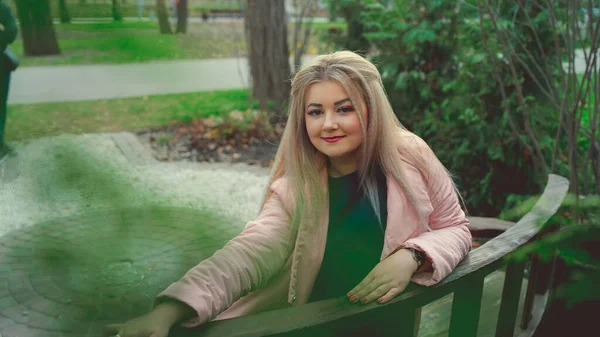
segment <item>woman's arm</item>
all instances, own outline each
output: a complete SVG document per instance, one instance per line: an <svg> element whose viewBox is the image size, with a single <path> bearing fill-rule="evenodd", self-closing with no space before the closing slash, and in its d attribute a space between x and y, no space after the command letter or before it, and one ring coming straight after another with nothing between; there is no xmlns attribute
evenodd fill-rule
<svg viewBox="0 0 600 337"><path fill-rule="evenodd" d="M2 52L5 49L7 45L11 44L16 38L18 29L16 22L9 5L3 2L0 2L0 47Z"/></svg>
<svg viewBox="0 0 600 337"><path fill-rule="evenodd" d="M415 185L424 186L433 210L429 217L429 225L432 229L406 241L401 248L410 248L418 250L424 253L426 257L426 264L431 264L429 269L424 266L413 275L412 281L419 284L429 286L437 283L453 271L456 266L468 253L471 248L471 236L466 216L460 205L458 196L451 179L444 167L426 143L419 139L417 143L417 149L422 159L421 165L428 167L420 169L413 165L406 165L409 178L417 180Z"/></svg>
<svg viewBox="0 0 600 337"><path fill-rule="evenodd" d="M242 233L227 243L225 247L187 272L180 280L172 284L164 291L158 295L158 301L165 297L177 300L194 309L196 315L195 319L185 322L185 326L192 326L204 323L213 319L237 300L266 282L280 271L293 248L294 238L294 232L290 223L290 218L279 195L273 191L257 219L248 223Z"/></svg>

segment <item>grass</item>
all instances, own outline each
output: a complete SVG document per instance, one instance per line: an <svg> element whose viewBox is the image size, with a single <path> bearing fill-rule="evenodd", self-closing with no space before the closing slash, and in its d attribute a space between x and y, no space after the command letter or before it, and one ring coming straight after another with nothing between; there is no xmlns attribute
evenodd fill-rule
<svg viewBox="0 0 600 337"><path fill-rule="evenodd" d="M79 24L56 24L55 27L59 44L61 55L43 57L23 57L23 42L19 38L11 45L21 60L21 66L38 66L84 64L116 64L162 60L178 60L235 57L245 55L246 44L243 29L243 21L223 22L189 23L187 34L161 35L155 21L133 21ZM331 27L345 28L345 23L314 23L314 28L307 54L318 54L332 51L332 47L320 41L323 34ZM290 22L289 36L292 44L293 24Z"/></svg>
<svg viewBox="0 0 600 337"><path fill-rule="evenodd" d="M77 102L9 105L6 136L8 141L13 141L57 135L66 133L73 134L108 132L153 128L169 125L174 121L181 122L187 122L197 118L228 113L234 110L245 110L249 108L257 108L258 104L251 99L247 89L194 93L149 96L121 99Z"/></svg>
<svg viewBox="0 0 600 337"><path fill-rule="evenodd" d="M112 18L112 4L111 0L91 0L82 4L80 0L66 0L67 8L69 13L72 18ZM219 10L240 10L239 1L211 1L203 0L200 5L195 1L189 1L188 9L191 16L200 16L204 11ZM131 0L129 1L122 1L121 12L124 17L137 17L138 13L137 1ZM142 12L144 16L156 13L155 6L156 1L146 0ZM60 19L60 14L57 3L53 2L51 5L51 14L53 18ZM168 0L164 2L168 11L171 12L171 2ZM16 13L16 8L12 0L7 2L11 6L13 13Z"/></svg>

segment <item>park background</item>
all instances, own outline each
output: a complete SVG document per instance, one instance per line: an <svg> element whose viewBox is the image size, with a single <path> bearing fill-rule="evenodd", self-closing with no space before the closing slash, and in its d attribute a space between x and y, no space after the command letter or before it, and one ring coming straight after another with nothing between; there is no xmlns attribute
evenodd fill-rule
<svg viewBox="0 0 600 337"><path fill-rule="evenodd" d="M289 80L302 61L323 53L347 48L365 55L379 67L392 105L401 122L428 142L441 161L454 174L470 215L516 221L530 209L552 172L570 179L570 196L554 221L570 228L534 245L542 257L557 253L577 268L564 294L572 304L598 299L599 293L581 290L599 282L596 252L587 245L598 240L597 208L600 191L600 147L597 97L600 91L597 57L600 9L595 1L388 1L378 0L282 1L136 0L19 0L9 1L19 22L20 35L12 45L22 63L13 76L8 110L7 139L16 151L3 160L2 176L6 200L27 180L39 197L25 205L4 209L18 219L12 229L57 217L55 198L76 195L77 203L121 210L135 199L138 207L161 204L172 198L190 209L206 203L207 209L234 219L231 234L240 229L239 221L256 215L256 203L232 211L232 200L255 199L265 187L264 173L269 170L285 118L285 102L289 92ZM183 171L171 164L186 165L194 163L220 163L204 175L206 180L226 180L228 169L239 173L225 191L200 191L213 197L199 197L186 182L194 177L193 166ZM124 160L110 159L111 141L129 157ZM133 161L143 162L144 171L132 173L120 166ZM95 156L78 147L84 140L98 143ZM62 215L81 214L78 205ZM41 162L54 168L40 174ZM178 176L177 184L163 178L172 175ZM152 159L141 159L144 150ZM235 192L236 188L253 192Z"/></svg>

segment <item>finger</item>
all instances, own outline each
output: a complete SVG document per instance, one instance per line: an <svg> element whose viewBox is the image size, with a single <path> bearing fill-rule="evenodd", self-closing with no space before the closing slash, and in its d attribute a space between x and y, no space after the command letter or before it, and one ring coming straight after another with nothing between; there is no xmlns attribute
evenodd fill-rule
<svg viewBox="0 0 600 337"><path fill-rule="evenodd" d="M370 273L356 286L348 293L348 298L349 296L350 300L354 302L354 301L359 300L361 295L364 291L365 287L366 287L371 283L374 281L374 277L372 277Z"/></svg>
<svg viewBox="0 0 600 337"><path fill-rule="evenodd" d="M357 300L364 301L366 297L378 288L385 283L381 278L376 278L369 283L363 288L355 295L357 299ZM367 302L362 302L365 303Z"/></svg>
<svg viewBox="0 0 600 337"><path fill-rule="evenodd" d="M375 300L380 297L387 293L391 288L391 285L384 283L363 297L361 300L362 303L369 303L374 300Z"/></svg>
<svg viewBox="0 0 600 337"><path fill-rule="evenodd" d="M396 287L392 288L384 295L380 297L379 296L378 302L381 303L386 303L391 300L399 294L405 289L403 288Z"/></svg>
<svg viewBox="0 0 600 337"><path fill-rule="evenodd" d="M112 336L117 334L121 329L123 324L109 324L104 327L104 332L103 336Z"/></svg>

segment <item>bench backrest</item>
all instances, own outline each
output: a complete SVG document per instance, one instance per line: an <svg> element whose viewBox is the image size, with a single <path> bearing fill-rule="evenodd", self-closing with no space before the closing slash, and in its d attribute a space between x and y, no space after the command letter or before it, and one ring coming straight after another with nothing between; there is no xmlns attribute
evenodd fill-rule
<svg viewBox="0 0 600 337"><path fill-rule="evenodd" d="M386 304L352 305L344 298L333 299L244 317L212 322L195 331L190 331L185 335L209 337L276 336L304 336L327 335L324 331L333 331L340 326L357 325L376 316L380 322L383 317L385 324L378 324L378 335L414 336L415 325L404 322L414 322L419 308L454 292L449 333L449 337L465 337L476 336L479 319L484 278L505 265L504 257L536 237L550 217L555 214L566 196L569 186L568 179L551 174L544 192L532 210L521 219L512 227L480 247L472 250L450 275L433 287L413 287ZM525 267L524 263L507 265L507 267L497 327L496 336L514 336L519 300ZM520 327L525 328L530 319L534 302L535 281L530 277L526 296L523 321ZM534 258L530 273L534 273L537 262Z"/></svg>

